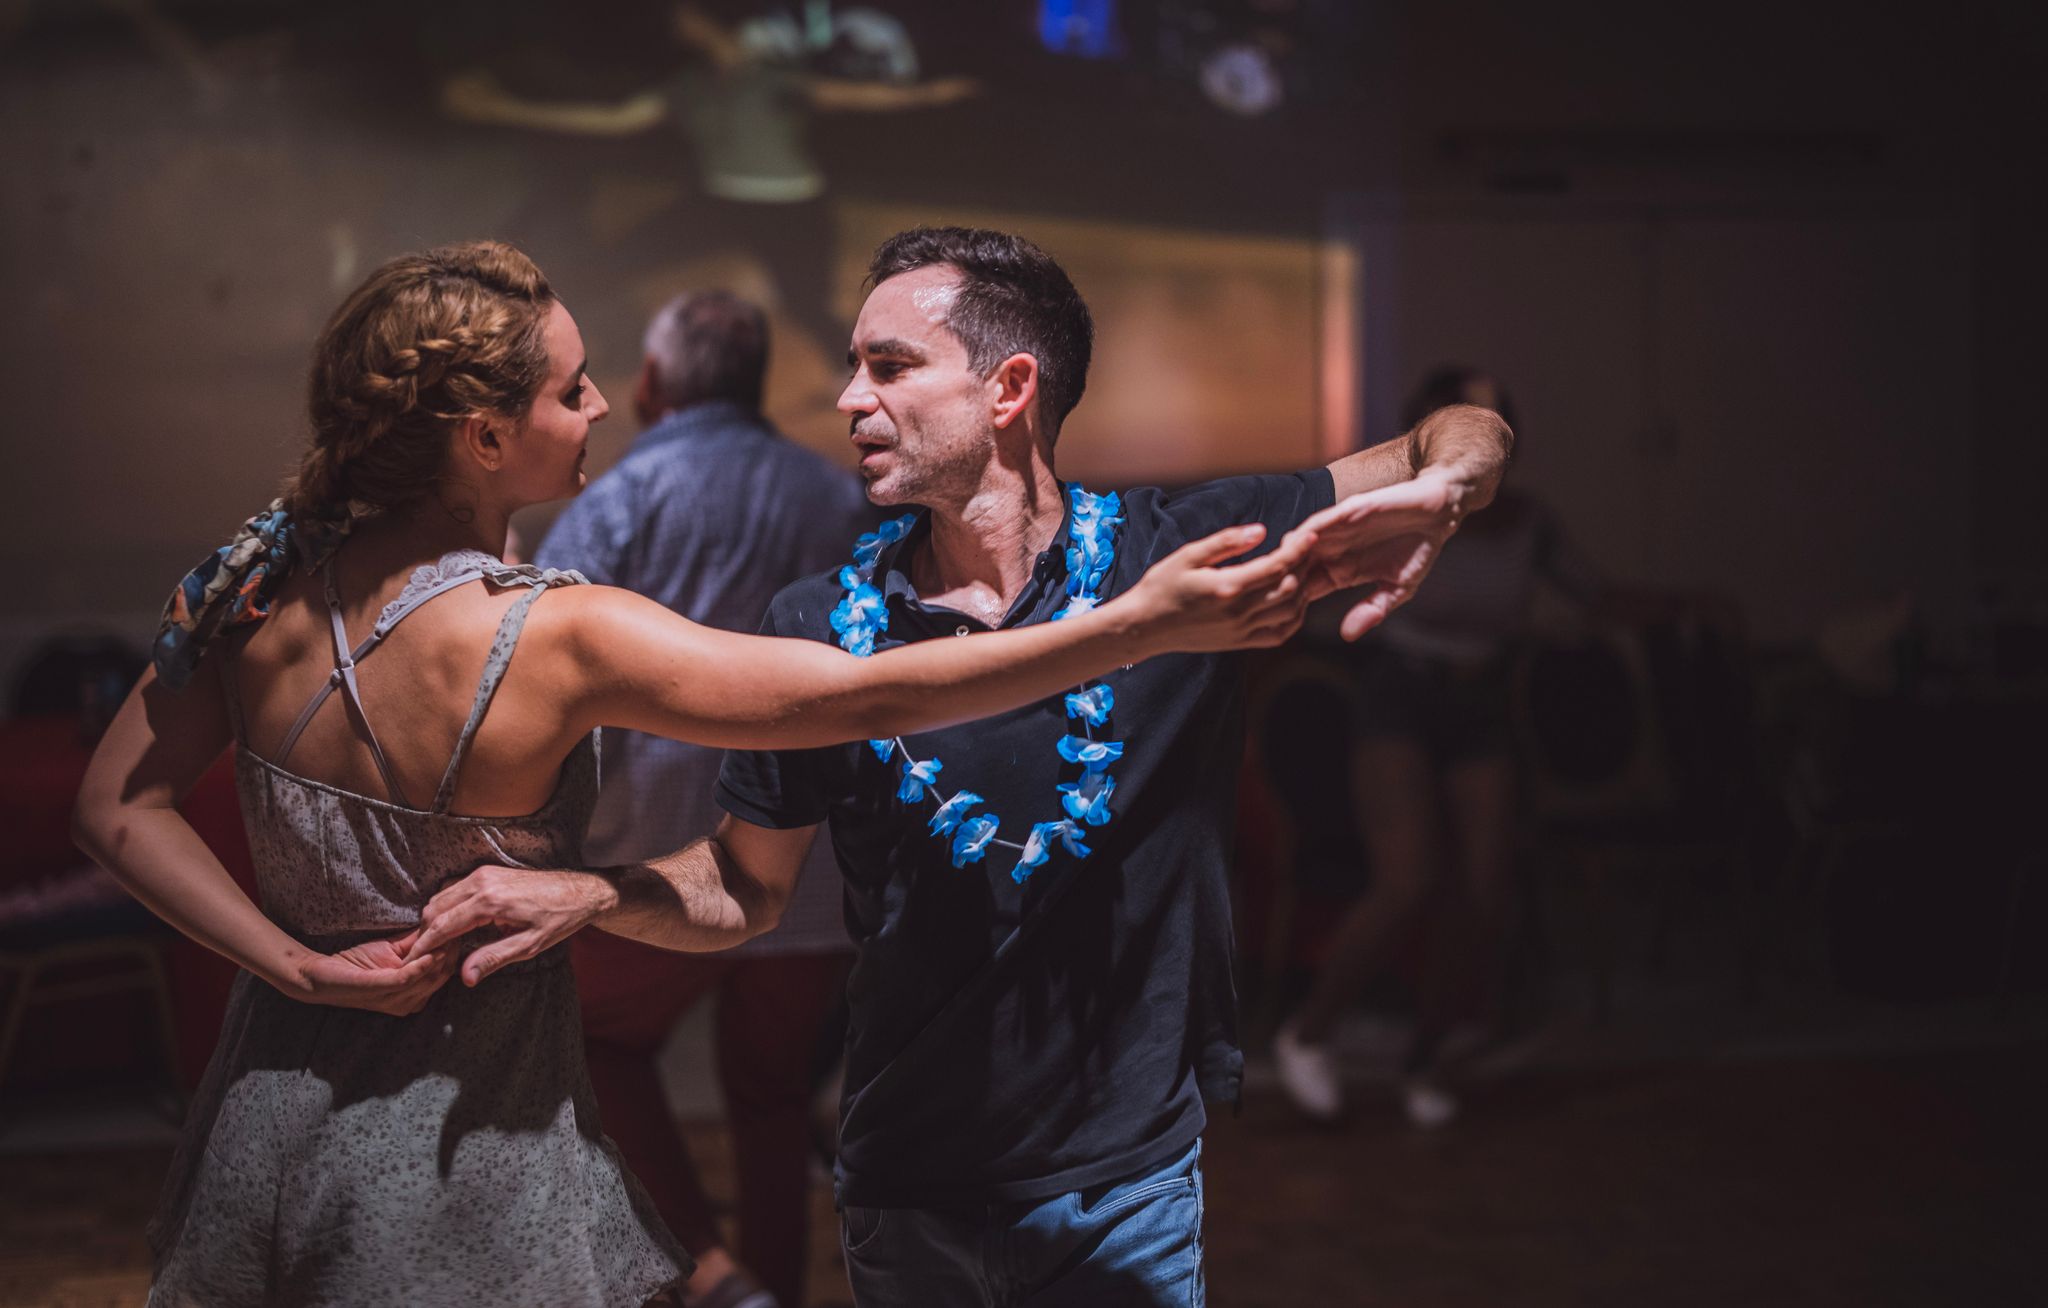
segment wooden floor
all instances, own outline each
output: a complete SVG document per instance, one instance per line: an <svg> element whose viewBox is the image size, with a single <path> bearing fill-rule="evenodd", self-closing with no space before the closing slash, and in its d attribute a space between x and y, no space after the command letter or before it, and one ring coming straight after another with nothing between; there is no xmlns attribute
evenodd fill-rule
<svg viewBox="0 0 2048 1308"><path fill-rule="evenodd" d="M1225 1308L1379 1304L1404 1308L1824 1305L2048 1304L2048 1113L2048 1049L2031 1046L1953 1055L1553 1073L1491 1083L1455 1127L1425 1137L1400 1126L1387 1106L1371 1103L1342 1131L1311 1129L1264 1095L1213 1124L1205 1152L1211 1300ZM167 1153L153 1149L0 1158L0 1305L134 1305L147 1288L141 1233ZM827 1195L818 1193L813 1303L846 1303ZM731 1183L716 1128L701 1128L693 1142L715 1190Z"/></svg>

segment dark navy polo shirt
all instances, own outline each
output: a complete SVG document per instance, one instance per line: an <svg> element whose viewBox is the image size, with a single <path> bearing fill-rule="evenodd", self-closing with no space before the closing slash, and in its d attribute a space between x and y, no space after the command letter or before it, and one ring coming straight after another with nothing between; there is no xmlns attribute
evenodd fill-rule
<svg viewBox="0 0 2048 1308"><path fill-rule="evenodd" d="M1143 1173L1186 1151L1206 1123L1202 1097L1235 1099L1243 1071L1237 1040L1228 871L1242 735L1242 669L1238 655L1169 655L1109 674L1115 711L1096 739L1124 741L1108 825L1086 828L1087 859L1056 852L1020 886L1012 878L1016 852L993 845L982 862L952 867L950 841L927 834L935 800L898 801L899 768L859 742L817 750L728 752L716 796L731 815L771 829L829 823L857 957L848 985L850 1015L839 1166L840 1201L865 1206L929 1206L1042 1198ZM1080 774L1054 748L1070 728L1060 696L1003 715L903 738L913 758L941 760L940 791L974 790L1002 821L1001 838L1022 842L1033 823L1063 818L1055 786ZM1131 587L1150 564L1188 542L1235 523L1266 523L1267 544L1334 500L1331 474L1321 468L1297 474L1233 477L1170 493L1153 487L1126 492L1115 567L1101 590L1105 600ZM881 555L874 576L887 597L889 624L875 648L987 629L973 617L918 601L903 566L929 530L922 513L915 529ZM843 594L835 574L794 582L772 601L764 632L832 642L828 616ZM1066 522L1001 625L1046 621L1065 603Z"/></svg>

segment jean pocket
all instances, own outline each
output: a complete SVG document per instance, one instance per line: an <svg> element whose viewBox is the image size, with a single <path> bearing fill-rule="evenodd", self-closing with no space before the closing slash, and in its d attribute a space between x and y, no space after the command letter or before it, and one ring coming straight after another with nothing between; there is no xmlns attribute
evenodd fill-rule
<svg viewBox="0 0 2048 1308"><path fill-rule="evenodd" d="M841 1216L843 1250L848 1257L856 1256L873 1245L881 1233L888 1220L888 1209L844 1205Z"/></svg>
<svg viewBox="0 0 2048 1308"><path fill-rule="evenodd" d="M1199 1195L1201 1143L1199 1138L1186 1154L1159 1171L1095 1191L1083 1190L1074 1196L1082 1213L1092 1218L1122 1210L1151 1200L1183 1194Z"/></svg>
<svg viewBox="0 0 2048 1308"><path fill-rule="evenodd" d="M1198 1183L1193 1173L1149 1178L1127 1184L1128 1188L1113 1188L1102 1196L1092 1205L1083 1205L1088 1218L1098 1218L1160 1199L1196 1194Z"/></svg>

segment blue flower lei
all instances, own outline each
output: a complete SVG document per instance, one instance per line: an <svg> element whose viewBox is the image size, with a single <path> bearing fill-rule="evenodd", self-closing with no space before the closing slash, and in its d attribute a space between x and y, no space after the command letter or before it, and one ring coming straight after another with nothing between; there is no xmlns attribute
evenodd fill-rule
<svg viewBox="0 0 2048 1308"><path fill-rule="evenodd" d="M1085 683L1064 695L1067 719L1080 722L1080 734L1067 734L1055 746L1062 761L1083 768L1078 779L1056 785L1065 817L1035 824L1023 843L999 839L1000 816L978 809L984 797L966 788L943 796L935 783L944 766L940 759L915 760L900 737L867 742L883 764L900 759L897 799L906 805L923 803L928 793L937 806L927 826L932 837L950 840L954 867L981 861L992 844L1018 852L1011 878L1020 885L1058 849L1079 860L1092 850L1082 839L1087 827L1102 827L1112 819L1110 803L1116 784L1107 768L1123 755L1124 742L1095 739L1095 729L1108 725L1115 697L1108 683ZM1117 494L1097 496L1073 484L1066 488L1072 513L1067 552L1067 601L1053 617L1055 621L1096 608L1115 560L1117 528L1125 521ZM846 595L829 615L841 647L861 658L873 654L876 636L888 627L887 604L872 577L883 549L905 537L916 517L906 514L856 538L852 562L838 573Z"/></svg>

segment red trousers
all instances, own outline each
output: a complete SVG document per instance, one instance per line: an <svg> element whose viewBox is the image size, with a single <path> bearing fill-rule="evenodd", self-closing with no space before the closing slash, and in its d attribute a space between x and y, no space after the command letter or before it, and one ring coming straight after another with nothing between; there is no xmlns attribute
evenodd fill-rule
<svg viewBox="0 0 2048 1308"><path fill-rule="evenodd" d="M717 1071L727 1110L737 1180L738 1258L786 1308L801 1308L808 1255L811 1074L822 1028L844 983L850 954L809 954L731 957L666 951L597 931L584 931L572 941L588 1064L604 1127L678 1239L693 1255L723 1244L712 1208L671 1115L657 1075L657 1056L677 1021L703 997L716 993L715 1036Z"/></svg>

